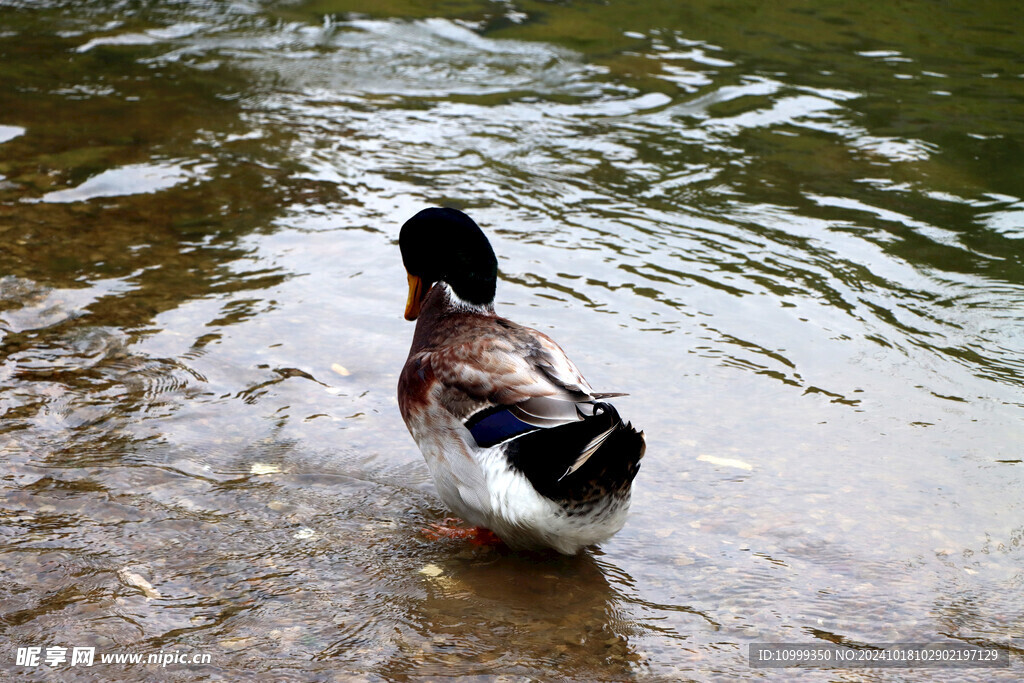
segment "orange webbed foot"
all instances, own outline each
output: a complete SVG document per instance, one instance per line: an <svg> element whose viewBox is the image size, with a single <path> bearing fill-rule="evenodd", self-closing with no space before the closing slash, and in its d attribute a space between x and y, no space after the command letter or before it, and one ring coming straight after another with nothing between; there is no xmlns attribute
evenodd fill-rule
<svg viewBox="0 0 1024 683"><path fill-rule="evenodd" d="M423 535L431 541L450 540L465 540L475 545L486 546L501 545L502 541L494 532L482 527L469 527L463 526L464 522L457 518L446 518L440 523L432 523L426 528L422 529Z"/></svg>

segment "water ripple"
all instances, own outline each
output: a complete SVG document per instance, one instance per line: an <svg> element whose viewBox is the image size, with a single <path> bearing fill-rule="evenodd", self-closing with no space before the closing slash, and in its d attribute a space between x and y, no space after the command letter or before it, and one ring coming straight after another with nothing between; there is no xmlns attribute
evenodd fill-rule
<svg viewBox="0 0 1024 683"><path fill-rule="evenodd" d="M217 657L209 669L180 669L170 676L396 679L455 675L587 680L749 678L745 647L756 640L853 641L956 639L996 644L1018 636L1021 551L1019 425L1024 352L1018 36L1009 13L873 7L777 2L750 12L708 4L409 4L411 18L344 14L345 1L284 6L247 0L135 3L45 1L5 3L0 126L0 329L1 621L17 639L133 651L201 647ZM620 408L650 439L627 528L600 549L570 560L427 542L419 530L446 515L398 415L393 390L412 328L401 320L404 278L396 243L400 223L428 203L465 207L486 229L500 258L499 311L556 337L599 389L629 391Z"/></svg>

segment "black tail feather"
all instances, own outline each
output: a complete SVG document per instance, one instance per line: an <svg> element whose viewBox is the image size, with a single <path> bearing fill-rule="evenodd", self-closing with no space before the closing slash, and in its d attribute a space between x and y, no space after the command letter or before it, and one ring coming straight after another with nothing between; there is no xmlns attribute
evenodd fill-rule
<svg viewBox="0 0 1024 683"><path fill-rule="evenodd" d="M549 429L541 429L508 442L505 447L507 456L514 467L525 475L540 494L558 502L586 503L610 495L627 493L636 474L645 450L644 436L628 423L624 423L615 408L606 402L595 405L595 414L580 421ZM593 439L611 428L611 433L594 453L575 471L567 474L583 451Z"/></svg>

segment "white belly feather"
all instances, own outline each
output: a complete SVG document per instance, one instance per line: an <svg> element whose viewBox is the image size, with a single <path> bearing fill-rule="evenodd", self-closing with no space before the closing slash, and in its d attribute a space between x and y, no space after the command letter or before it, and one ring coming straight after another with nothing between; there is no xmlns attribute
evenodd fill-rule
<svg viewBox="0 0 1024 683"><path fill-rule="evenodd" d="M584 547L606 540L620 530L626 521L629 500L610 499L587 514L570 515L557 503L539 494L524 475L512 467L505 456L503 444L486 449L477 447L469 431L442 408L430 408L409 421L409 427L426 460L441 499L457 515L470 524L490 529L513 548L532 548L551 547L565 554L574 554Z"/></svg>

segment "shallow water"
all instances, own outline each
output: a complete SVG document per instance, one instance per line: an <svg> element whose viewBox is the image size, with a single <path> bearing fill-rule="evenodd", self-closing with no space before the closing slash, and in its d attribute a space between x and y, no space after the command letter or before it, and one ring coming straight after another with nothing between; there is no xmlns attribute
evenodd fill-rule
<svg viewBox="0 0 1024 683"><path fill-rule="evenodd" d="M966 6L780 2L724 7L711 3L592 4L386 2L375 15L351 14L356 2L271 3L0 2L0 515L0 670L38 680L399 680L467 676L567 680L791 678L797 672L749 668L751 642L969 642L1011 650L1012 670L851 670L799 672L811 680L1011 680L1020 678L1024 620L1022 420L1024 397L1024 71L1021 16L1002 2ZM398 413L394 392L413 328L402 319L406 283L395 239L402 221L432 203L465 208L489 231L500 259L499 311L556 337L598 390L630 392L616 404L649 437L628 526L614 539L578 558L537 557L424 539L420 529L447 516ZM208 653L209 663L18 666L16 648L95 646L97 653Z"/></svg>

